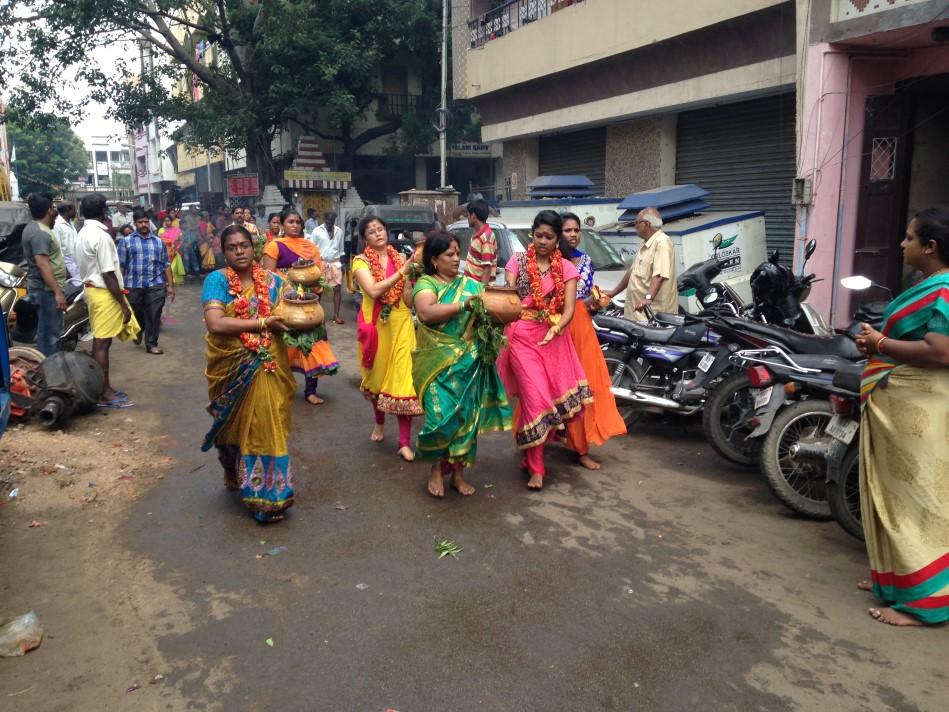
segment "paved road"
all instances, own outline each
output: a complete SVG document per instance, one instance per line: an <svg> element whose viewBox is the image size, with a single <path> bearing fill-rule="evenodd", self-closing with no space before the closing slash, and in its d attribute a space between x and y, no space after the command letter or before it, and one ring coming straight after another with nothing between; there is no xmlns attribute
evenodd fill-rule
<svg viewBox="0 0 949 712"><path fill-rule="evenodd" d="M63 661L76 669L51 671L51 704L32 709L423 710L841 709L945 709L948 642L945 630L899 631L872 622L865 612L871 600L853 588L866 571L862 547L833 524L797 521L772 498L757 473L732 469L716 458L693 423L649 424L598 451L605 467L597 474L578 469L566 452L553 451L548 484L540 494L527 491L509 434L485 437L472 481L480 487L475 497L434 500L423 491L427 468L396 459L394 422L383 444L369 443L370 410L356 390L353 314L329 332L344 372L320 383L327 405L314 409L297 396L291 444L299 496L290 518L277 526L257 526L222 486L216 460L197 449L207 425L200 318L195 289L181 289L176 313L182 324L166 332L162 359L124 358L116 370L127 379L134 373L138 401L151 400L177 463L120 522L114 543L127 563L109 575L108 590L127 603L100 613L103 626L142 625L139 636L109 657L102 652ZM163 684L125 695L123 682L96 668L107 661L167 676ZM464 549L457 559L435 559L435 538L452 538ZM258 559L257 554L282 545L287 551ZM163 380L141 369L162 366Z"/></svg>

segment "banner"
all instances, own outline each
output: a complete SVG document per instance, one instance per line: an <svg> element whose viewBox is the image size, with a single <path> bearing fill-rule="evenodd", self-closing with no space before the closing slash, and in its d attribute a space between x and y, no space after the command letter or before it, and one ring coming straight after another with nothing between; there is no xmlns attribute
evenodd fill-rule
<svg viewBox="0 0 949 712"><path fill-rule="evenodd" d="M227 177L227 187L229 196L234 197L255 197L259 195L259 187L258 174L241 174Z"/></svg>
<svg viewBox="0 0 949 712"><path fill-rule="evenodd" d="M351 182L351 172L334 172L301 170L284 170L284 180L305 180L334 181Z"/></svg>

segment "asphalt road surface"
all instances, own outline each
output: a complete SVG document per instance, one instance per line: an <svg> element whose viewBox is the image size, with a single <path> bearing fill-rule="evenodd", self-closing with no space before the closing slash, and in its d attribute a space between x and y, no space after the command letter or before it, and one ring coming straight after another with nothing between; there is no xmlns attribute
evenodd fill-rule
<svg viewBox="0 0 949 712"><path fill-rule="evenodd" d="M0 661L0 709L63 710L461 710L947 709L949 642L946 629L899 630L874 622L865 612L873 600L854 586L867 573L864 549L834 524L799 521L772 498L758 472L733 468L716 457L693 421L651 421L594 453L604 462L601 472L586 472L563 449L550 448L547 486L539 493L527 491L510 433L483 437L471 479L477 495L433 500L424 490L428 466L398 460L394 420L382 444L370 443L371 410L358 391L353 312L347 305L345 326L327 327L343 373L320 381L324 406L307 406L298 390L291 445L298 497L285 522L258 526L224 487L216 458L198 450L208 419L198 289L179 289L178 324L164 330L162 358L116 347L115 382L133 388L140 412L151 413L175 461L170 471L98 536L77 518L72 537L80 557L61 550L45 564L71 574L45 593L45 624L57 635L27 657ZM31 573L32 593L7 584L12 603L28 603L44 579ZM435 539L452 539L463 549L456 558L436 558ZM32 570L25 554L7 562ZM154 672L165 676L159 684L146 684ZM133 680L143 689L125 692Z"/></svg>

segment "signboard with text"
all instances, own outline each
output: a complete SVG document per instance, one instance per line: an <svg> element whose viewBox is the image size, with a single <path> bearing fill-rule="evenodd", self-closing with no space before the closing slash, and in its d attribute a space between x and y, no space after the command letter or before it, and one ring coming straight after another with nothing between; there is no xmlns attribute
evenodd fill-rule
<svg viewBox="0 0 949 712"><path fill-rule="evenodd" d="M232 197L256 197L260 194L258 174L243 174L228 177L227 182L228 194Z"/></svg>
<svg viewBox="0 0 949 712"><path fill-rule="evenodd" d="M284 179L288 181L293 180L306 180L335 181L350 182L352 179L350 172L332 172L304 170L291 170L284 170Z"/></svg>

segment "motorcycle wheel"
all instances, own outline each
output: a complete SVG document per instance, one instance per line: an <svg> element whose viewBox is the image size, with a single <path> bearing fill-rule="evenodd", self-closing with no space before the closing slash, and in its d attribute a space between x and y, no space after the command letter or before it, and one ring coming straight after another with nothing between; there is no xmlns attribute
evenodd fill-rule
<svg viewBox="0 0 949 712"><path fill-rule="evenodd" d="M797 514L812 520L828 520L833 518L827 498L826 477L826 465L822 462L796 461L790 454L790 447L803 437L821 436L833 415L830 403L824 399L809 399L791 404L778 413L763 441L760 456L761 468L770 489L782 503Z"/></svg>
<svg viewBox="0 0 949 712"><path fill-rule="evenodd" d="M607 349L604 353L604 358L611 377L611 385L632 390L641 384L644 377L644 371L641 365L635 359L628 362L624 361L619 352L613 349ZM642 409L616 401L617 408L627 427L631 428L645 413Z"/></svg>
<svg viewBox="0 0 949 712"><path fill-rule="evenodd" d="M755 410L750 381L745 373L739 373L726 378L712 391L705 404L703 412L703 430L713 449L726 460L744 466L753 466L757 462L758 440L749 440L748 436L754 429L750 422Z"/></svg>
<svg viewBox="0 0 949 712"><path fill-rule="evenodd" d="M848 534L860 540L864 540L864 534L862 524L859 481L859 454L858 447L852 445L842 460L836 481L827 481L827 493L830 509L835 519Z"/></svg>

